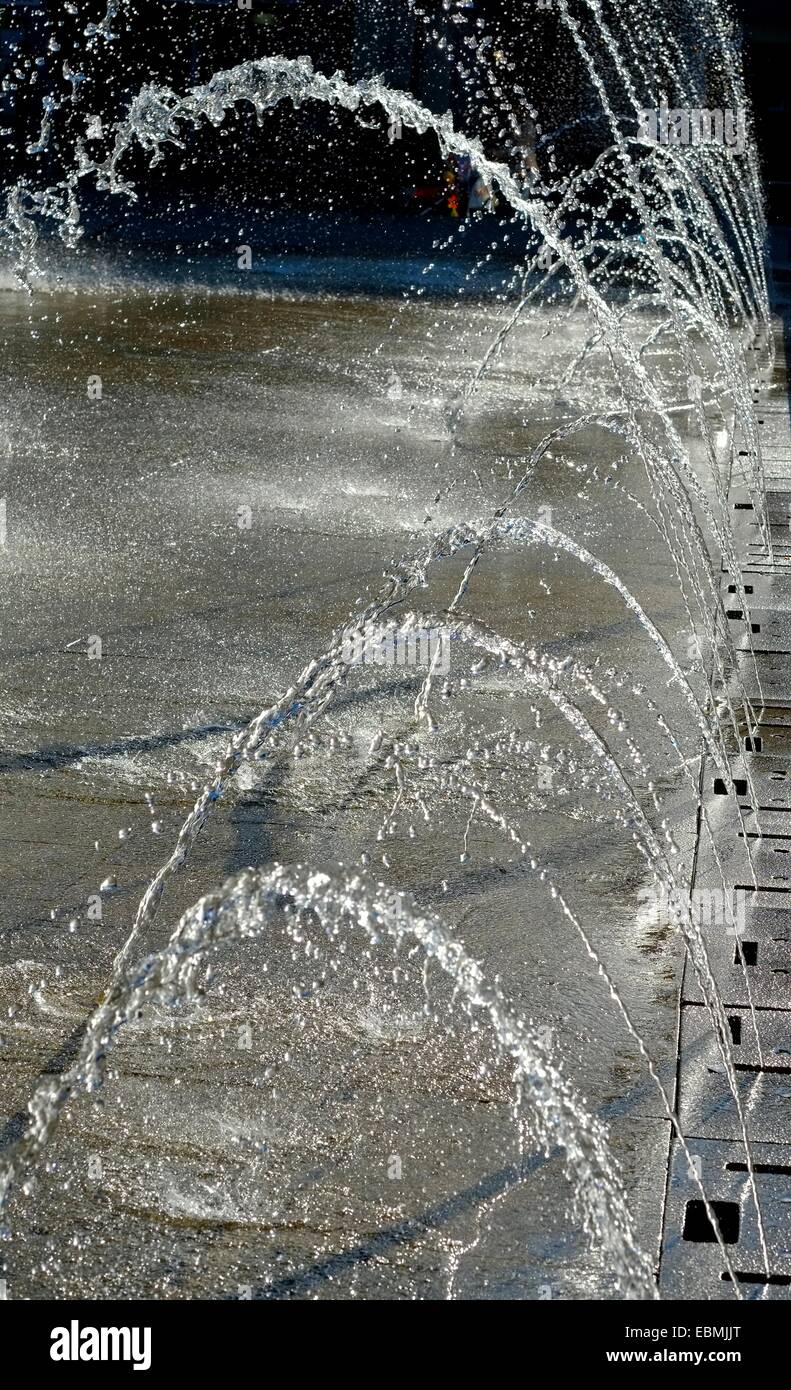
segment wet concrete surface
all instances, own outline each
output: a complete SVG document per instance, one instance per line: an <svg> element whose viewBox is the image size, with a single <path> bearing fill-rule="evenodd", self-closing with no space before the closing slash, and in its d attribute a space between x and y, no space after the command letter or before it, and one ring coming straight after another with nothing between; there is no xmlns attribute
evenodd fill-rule
<svg viewBox="0 0 791 1390"><path fill-rule="evenodd" d="M526 449L578 408L574 386L550 393L545 380L577 346L585 325L566 325L544 340L535 319L516 334L451 434L447 420L505 313L504 307L337 299L274 301L196 291L90 290L1 295L2 328L17 364L5 384L7 543L0 556L3 573L0 822L4 891L0 905L0 1135L5 1146L19 1135L36 1082L67 1064L133 922L136 907L232 731L279 695L403 554L418 552L435 529L488 515L512 488ZM449 1056L374 1041L351 987L314 1042L314 1059L273 1097L262 1079L264 1063L292 1046L255 951L230 951L218 1004L193 1019L157 1015L128 1029L103 1095L74 1101L33 1194L12 1199L2 1256L10 1297L551 1297L618 1296L611 1276L581 1230L559 1162L514 1132L507 1084L481 1095L465 1084L461 1059L475 1058L480 1038L449 1045ZM347 758L305 757L268 778L245 767L237 793L221 802L139 953L160 948L188 905L245 865L300 861L327 868L368 854L375 873L439 912L523 1016L550 1030L559 1061L588 1106L606 1121L644 1249L657 1254L670 1135L658 1099L604 986L549 892L493 827L473 826L468 863L460 859L467 809L442 799L413 838L405 817L383 847L375 836L394 801L393 777L365 769L365 748L378 727L409 730L423 671L363 673L346 687L329 719L350 740ZM476 686L466 656L453 654L448 701L436 694L439 759L514 727L551 750L550 777L502 763L502 803L590 932L669 1090L674 1086L682 942L648 910L646 865L611 801L598 789L562 720L544 708L541 726L514 674L486 671ZM626 718L662 802L657 815L639 770L633 785L654 822L666 818L686 873L694 847L698 740L676 685L618 594L570 558L508 542L483 558L464 608L502 634L594 667ZM690 626L664 542L640 509L651 502L642 468L617 437L594 425L552 449L517 506L575 537L622 576L689 672ZM465 564L443 561L415 608L447 609ZM585 380L586 399L612 399L608 363L595 353ZM108 877L118 881L95 921L88 908ZM664 713L679 743L668 742L638 684ZM608 730L606 710L585 706L597 727ZM239 1030L250 1024L254 1046L239 1050ZM394 1153L404 1174L387 1178Z"/></svg>

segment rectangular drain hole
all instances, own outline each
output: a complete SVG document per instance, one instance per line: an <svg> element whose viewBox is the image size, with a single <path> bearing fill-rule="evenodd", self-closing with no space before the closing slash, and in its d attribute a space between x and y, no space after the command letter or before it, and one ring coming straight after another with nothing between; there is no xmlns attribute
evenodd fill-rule
<svg viewBox="0 0 791 1390"><path fill-rule="evenodd" d="M723 778L715 777L713 786L714 794L719 795L728 795L728 788ZM747 794L747 779L734 778L733 781L735 791L737 796L741 797Z"/></svg>
<svg viewBox="0 0 791 1390"><path fill-rule="evenodd" d="M762 1174L789 1177L791 1177L791 1166L775 1164L767 1164L755 1163L753 1167L756 1174ZM748 1173L748 1167L746 1163L742 1162L730 1162L725 1165L726 1171Z"/></svg>
<svg viewBox="0 0 791 1390"><path fill-rule="evenodd" d="M758 1064L742 1063L737 1062L733 1064L735 1070L757 1074L776 1074L791 1075L791 1067L783 1066L774 1066L768 1065L762 1066Z"/></svg>
<svg viewBox="0 0 791 1390"><path fill-rule="evenodd" d="M736 502L735 505L735 510L753 510L754 508L752 503L746 502Z"/></svg>
<svg viewBox="0 0 791 1390"><path fill-rule="evenodd" d="M726 610L726 616L728 619L739 620L743 619L743 612L740 610L730 609L732 610Z"/></svg>
<svg viewBox="0 0 791 1390"><path fill-rule="evenodd" d="M772 885L764 884L758 886L746 884L738 884L734 886L734 892L738 893L743 892L748 894L752 894L756 892L771 894L787 894L791 892L791 888ZM777 808L772 807L762 808L763 809L772 810ZM775 938L778 939L787 939L785 938Z"/></svg>
<svg viewBox="0 0 791 1390"><path fill-rule="evenodd" d="M758 623L750 623L752 634L760 634L761 630L761 625Z"/></svg>
<svg viewBox="0 0 791 1390"><path fill-rule="evenodd" d="M742 1037L742 1018L739 1016L728 1016L728 1022L731 1035L732 1043L737 1046L741 1045Z"/></svg>
<svg viewBox="0 0 791 1390"><path fill-rule="evenodd" d="M744 741L745 751L759 753L762 751L763 741L761 736L747 736Z"/></svg>
<svg viewBox="0 0 791 1390"><path fill-rule="evenodd" d="M739 966L743 961L746 966L753 966L757 964L758 946L758 942L750 942L746 941L741 943L737 941L735 949L734 960L734 965Z"/></svg>
<svg viewBox="0 0 791 1390"><path fill-rule="evenodd" d="M753 586L749 584L744 584L743 588L745 595L752 595L754 591ZM738 592L737 585L729 585L727 592L730 594L734 594Z"/></svg>
<svg viewBox="0 0 791 1390"><path fill-rule="evenodd" d="M746 1272L738 1270L734 1272L736 1280L740 1283L746 1284L791 1286L791 1276L779 1274L767 1274L763 1272ZM731 1275L726 1271L721 1274L722 1281L731 1282Z"/></svg>
<svg viewBox="0 0 791 1390"><path fill-rule="evenodd" d="M699 1199L693 1199L686 1203L683 1237L686 1241L698 1243L712 1243L717 1241L715 1230L709 1219L704 1202ZM713 1201L709 1204L717 1222L724 1245L738 1243L740 1224L740 1208L737 1202Z"/></svg>

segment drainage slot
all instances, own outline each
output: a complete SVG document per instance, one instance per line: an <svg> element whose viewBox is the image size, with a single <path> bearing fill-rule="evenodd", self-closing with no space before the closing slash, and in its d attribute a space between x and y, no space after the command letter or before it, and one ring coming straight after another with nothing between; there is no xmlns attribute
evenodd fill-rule
<svg viewBox="0 0 791 1390"><path fill-rule="evenodd" d="M733 610L726 610L726 618L734 620L742 620L744 616L741 610L731 609Z"/></svg>
<svg viewBox="0 0 791 1390"><path fill-rule="evenodd" d="M746 837L749 840L761 839L766 841L791 840L791 835L774 834L770 835L748 831ZM786 850L774 848L772 852L777 853L789 853ZM740 830L738 838L744 838L743 834Z"/></svg>
<svg viewBox="0 0 791 1390"><path fill-rule="evenodd" d="M765 1065L742 1063L737 1062L733 1064L735 1070L757 1074L778 1074L791 1075L791 1067Z"/></svg>
<svg viewBox="0 0 791 1390"><path fill-rule="evenodd" d="M775 1164L765 1164L755 1163L753 1167L755 1174L762 1174L787 1177L791 1176L791 1166ZM740 1162L730 1162L725 1165L726 1171L745 1173L749 1171L746 1163Z"/></svg>
<svg viewBox="0 0 791 1390"><path fill-rule="evenodd" d="M741 1045L742 1037L742 1018L739 1016L728 1016L728 1023L733 1044L737 1046Z"/></svg>
<svg viewBox="0 0 791 1390"><path fill-rule="evenodd" d="M757 891L763 893L787 893L791 890L764 884L758 885L757 890L755 885L738 884L734 886L734 892L754 893ZM763 808L770 810L775 808Z"/></svg>
<svg viewBox="0 0 791 1390"><path fill-rule="evenodd" d="M721 795L728 795L728 788L723 778L715 777L713 786L714 794ZM737 796L745 796L747 793L747 779L734 778L733 781L734 788Z"/></svg>
<svg viewBox="0 0 791 1390"><path fill-rule="evenodd" d="M687 1202L686 1206L683 1233L684 1240L697 1243L713 1243L717 1241L715 1230L709 1219L704 1202L698 1198ZM738 1243L740 1224L740 1209L737 1202L712 1201L710 1205L717 1222L724 1245Z"/></svg>
<svg viewBox="0 0 791 1390"><path fill-rule="evenodd" d="M737 1282L745 1284L772 1285L791 1286L791 1276L778 1274L768 1274L761 1272L754 1272L734 1271ZM727 1272L723 1272L720 1277L724 1281L731 1282L731 1275Z"/></svg>
<svg viewBox="0 0 791 1390"><path fill-rule="evenodd" d="M743 961L746 966L753 966L757 964L758 946L758 942L737 942L735 948L734 961L734 965L740 965Z"/></svg>
<svg viewBox="0 0 791 1390"><path fill-rule="evenodd" d="M762 751L763 741L761 736L747 736L744 741L745 751L759 753Z"/></svg>

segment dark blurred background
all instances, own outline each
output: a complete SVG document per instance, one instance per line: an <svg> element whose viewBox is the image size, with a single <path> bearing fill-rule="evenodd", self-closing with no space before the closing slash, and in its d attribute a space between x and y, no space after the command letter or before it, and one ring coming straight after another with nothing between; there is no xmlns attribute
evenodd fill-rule
<svg viewBox="0 0 791 1390"><path fill-rule="evenodd" d="M754 108L756 133L768 190L768 207L770 220L778 224L791 225L791 125L789 100L791 49L791 7L788 0L741 0L739 7L744 27L744 51L747 82Z"/></svg>
<svg viewBox="0 0 791 1390"><path fill-rule="evenodd" d="M489 153L516 159L532 143L540 171L548 176L591 159L608 139L586 72L557 17L534 0L426 0L414 9L404 0L124 0L111 26L111 42L85 32L104 18L108 0L15 0L0 6L0 142L5 180L28 177L38 185L54 182L71 161L74 139L85 131L86 115L99 113L105 125L122 114L132 93L151 80L179 90L208 79L215 70L264 54L307 55L326 73L339 69L352 78L381 74L391 85L407 89L436 112L452 111L462 128L481 137ZM222 129L186 135L184 151L171 150L155 178L161 190L164 178L171 198L197 193L252 206L405 210L415 188L439 180L436 142L407 130L388 130L386 120L372 112L367 130L346 113L310 105L297 114L284 103L258 127L245 108L228 117ZM770 217L790 224L788 69L791 16L788 0L741 0L744 56L769 195ZM662 9L662 24L676 32L691 62L699 64L713 96L719 54L696 41L685 3L670 0ZM474 44L487 40L486 58L496 74L493 92L474 65ZM39 140L44 97L57 102L49 143ZM148 176L141 158L129 171L144 188ZM508 106L520 114L513 123L502 115Z"/></svg>
<svg viewBox="0 0 791 1390"><path fill-rule="evenodd" d="M423 0L417 13L403 0L241 0L164 0L125 0L112 25L113 41L85 37L86 25L102 21L107 0L82 0L69 8L65 0L18 0L0 7L0 52L5 88L0 119L7 174L55 180L88 113L100 112L106 123L118 117L144 82L158 82L179 91L208 79L217 70L262 55L310 56L315 66L328 74L340 69L351 79L381 74L390 85L407 90L436 112L452 111L463 128L479 134L491 150L506 157L515 132L502 123L503 103L526 109L518 75L528 63L544 100L552 123L576 126L584 139L587 123L578 121L582 101L572 46L566 38L563 65L570 81L557 83L557 20L537 7L526 29L522 0ZM385 117L369 111L370 132L347 113L307 106L298 115L286 104L268 116L261 131L245 108L228 117L223 131L202 130L199 137L188 136L185 157L168 156L168 180L184 189L293 205L382 208L402 204L409 188L438 178L436 141L407 130L389 131ZM473 68L469 39L489 38L487 55L497 74L498 93L488 92ZM61 103L49 148L37 151L43 94L49 92ZM64 61L81 76L77 86L63 75ZM458 71L459 56L470 74ZM145 170L134 170L136 183Z"/></svg>

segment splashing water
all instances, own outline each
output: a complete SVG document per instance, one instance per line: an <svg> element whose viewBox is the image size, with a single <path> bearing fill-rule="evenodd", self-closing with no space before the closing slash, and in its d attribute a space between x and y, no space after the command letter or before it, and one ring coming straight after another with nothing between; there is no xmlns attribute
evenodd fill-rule
<svg viewBox="0 0 791 1390"><path fill-rule="evenodd" d="M387 774L396 792L378 837L392 833L408 807L431 830L446 803L465 804L461 862L468 860L473 825L485 822L503 837L556 903L602 978L685 1149L670 1097L602 955L480 770L493 758L533 786L537 766L551 757L565 796L582 787L607 809L670 902L708 1011L738 1119L766 1273L769 1263L748 1129L722 1000L689 899L687 872L621 698L652 711L665 748L682 751L661 707L631 677L511 639L462 611L482 559L539 545L557 562L564 555L617 595L664 665L693 733L734 794L727 738L757 721L734 650L712 556L729 570L740 606L747 607L717 440L739 423L749 493L768 563L772 558L762 461L745 350L771 341L760 186L753 147L661 145L639 133L641 113L670 103L699 109L707 104L695 73L673 37L659 38L652 6L640 0L621 23L596 0L558 1L558 16L588 73L610 141L594 163L565 181L531 181L410 95L373 78L354 80L317 71L307 58L269 57L243 62L180 94L160 84L143 85L96 154L87 137L75 140L73 165L62 182L44 189L23 182L9 191L3 228L21 278L35 285L41 221L53 220L69 249L80 243L83 187L134 200L133 156L143 153L153 169L208 125L219 130L240 105L252 109L259 124L282 103L340 108L360 119L379 109L391 125L435 137L442 154L465 158L522 222L531 250L512 275L506 311L459 389L441 407L448 436L464 461L477 400L531 326L543 325L550 307L559 340L569 324L585 326L553 391L576 391L577 414L519 449L515 487L486 495L487 513L441 528L389 573L382 591L342 624L282 695L234 734L140 902L133 929L115 958L106 995L90 1018L75 1061L56 1079L43 1082L30 1101L30 1125L0 1163L0 1204L9 1206L17 1185L27 1194L58 1140L60 1116L80 1095L103 1087L111 1046L145 1018L200 1010L220 949L265 942L265 970L276 976L288 956L299 977L290 986L297 1038L312 1014L320 1035L335 1015L322 1013L330 982L355 964L349 991L369 990L373 1031L409 1033L404 1013L419 975L418 1029L469 1029L473 1057L492 1043L497 1060L480 1062L479 1077L487 1085L507 1058L513 1095L506 1103L520 1180L527 1140L548 1156L559 1150L581 1226L603 1258L618 1296L656 1297L651 1259L640 1247L604 1127L566 1078L543 1037L433 911L360 871L337 873L277 865L238 875L184 914L164 949L155 950L155 918L166 889L184 868L207 822L247 766L271 782L308 752L339 749L328 729L346 690L361 674L348 650L397 648L429 631L469 663L464 692L510 675L536 721L557 716L571 742L548 753L511 726L488 747L458 750L437 714L438 646L405 722L377 730L368 752L366 774ZM616 572L579 539L543 519L515 514L530 498L538 469L595 426L644 471L649 504L630 497L619 477L594 478L647 516L668 550L688 622L712 658L685 672L659 625ZM723 43L723 103L744 112L747 104L721 9L696 3L690 9L698 30ZM435 612L398 611L461 558L465 565L450 602ZM457 62L464 81L498 87L485 47L472 46ZM461 1239L449 1263L449 1293L482 1232ZM121 6L110 2L104 19L86 32L92 44L110 40ZM696 1178L737 1297L741 1296L704 1184ZM447 978L449 992L438 1006L425 982L429 962ZM598 399L585 374L601 358L610 374ZM659 343L676 365L676 376L658 371L650 356ZM757 886L751 841L738 808L747 871ZM288 1182L287 1172L266 1170L260 1180L271 1191ZM46 110L38 146L46 151L57 113ZM623 207L639 233L622 234ZM268 1217L269 1233L280 1231L280 1208ZM681 755L684 774L697 797L696 779ZM406 309L399 307L387 336L392 339ZM704 807L702 825L717 849ZM537 400L525 402L525 427Z"/></svg>
<svg viewBox="0 0 791 1390"><path fill-rule="evenodd" d="M35 1121L4 1172L4 1188L41 1154L52 1133L59 1114L76 1087L97 1087L114 1037L125 1024L152 1003L193 1000L200 965L225 942L253 938L275 926L286 913L287 935L304 947L301 913L317 918L328 941L310 953L310 968L324 975L333 968L333 947L349 922L360 924L374 948L385 934L399 946L412 941L451 978L460 1006L472 1015L478 1010L488 1021L500 1049L513 1060L518 1107L527 1109L536 1138L548 1152L560 1145L580 1206L585 1229L604 1246L623 1294L640 1296L652 1288L651 1268L636 1246L626 1203L610 1158L601 1125L589 1117L536 1038L531 1036L522 1021L512 1017L497 991L488 985L481 971L436 918L423 918L416 907L384 888L354 877L335 883L327 875L277 866L263 875L249 873L225 885L222 892L202 900L182 919L166 950L118 982L93 1019L72 1070L43 1090L32 1107ZM366 972L374 968L375 952L363 951L358 966Z"/></svg>

